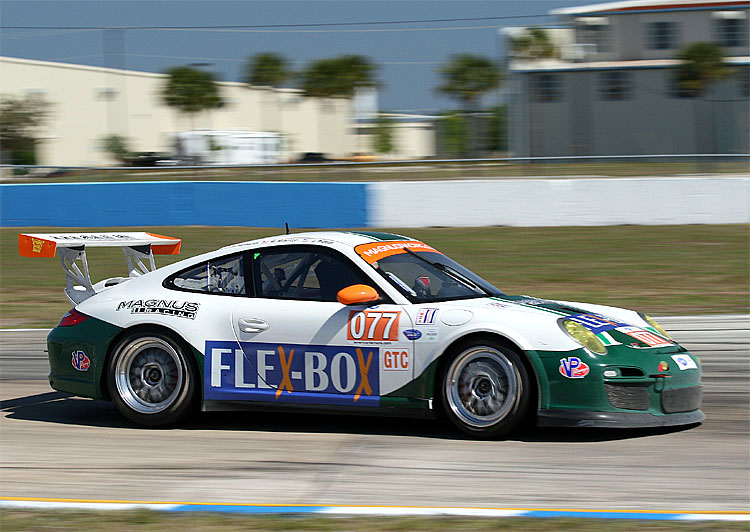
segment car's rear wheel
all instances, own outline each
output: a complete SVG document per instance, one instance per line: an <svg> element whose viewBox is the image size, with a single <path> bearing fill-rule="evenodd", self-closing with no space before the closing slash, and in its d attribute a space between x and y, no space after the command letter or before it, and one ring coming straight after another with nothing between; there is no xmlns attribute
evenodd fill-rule
<svg viewBox="0 0 750 532"><path fill-rule="evenodd" d="M175 424L190 413L195 403L196 389L196 372L182 345L169 336L157 331L141 331L129 335L120 340L115 347L108 367L109 386L112 397L119 410L128 418L140 424L154 427Z"/></svg>
<svg viewBox="0 0 750 532"><path fill-rule="evenodd" d="M444 413L453 424L466 433L484 438L504 436L515 431L530 414L532 391L529 375L519 354L510 348L491 340L476 340L457 346L449 355L442 374L441 399Z"/></svg>

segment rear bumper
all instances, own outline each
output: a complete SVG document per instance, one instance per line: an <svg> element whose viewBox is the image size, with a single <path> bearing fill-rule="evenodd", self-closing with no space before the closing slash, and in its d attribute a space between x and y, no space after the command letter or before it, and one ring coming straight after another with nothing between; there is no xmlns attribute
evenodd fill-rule
<svg viewBox="0 0 750 532"><path fill-rule="evenodd" d="M656 415L648 413L614 412L604 412L569 410L540 410L537 417L537 425L547 427L594 427L627 428L662 427L700 423L705 419L705 415L701 410L663 415Z"/></svg>

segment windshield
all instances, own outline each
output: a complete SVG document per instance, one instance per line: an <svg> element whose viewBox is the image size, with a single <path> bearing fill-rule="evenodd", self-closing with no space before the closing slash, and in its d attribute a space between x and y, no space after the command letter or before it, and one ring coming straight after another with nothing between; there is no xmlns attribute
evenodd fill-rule
<svg viewBox="0 0 750 532"><path fill-rule="evenodd" d="M411 244L410 240L408 244L396 242L390 242L381 248L389 247L386 251L373 253L371 245L358 246L357 251L363 258L411 301L415 303L420 303L491 296L504 296L504 293L472 272L436 250L422 243Z"/></svg>

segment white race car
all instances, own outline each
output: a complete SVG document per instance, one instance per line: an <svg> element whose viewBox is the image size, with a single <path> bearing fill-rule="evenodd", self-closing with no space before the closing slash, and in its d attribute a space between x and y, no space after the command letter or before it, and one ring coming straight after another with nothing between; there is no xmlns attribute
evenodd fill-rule
<svg viewBox="0 0 750 532"><path fill-rule="evenodd" d="M507 295L425 243L395 234L351 231L289 234L241 243L156 269L153 254L179 252L180 240L146 233L20 234L20 252L28 257L60 256L68 279L66 293L74 305L48 337L51 387L76 395L114 401L125 416L145 426L176 424L200 406L203 410L274 409L319 409L429 417L442 413L463 431L483 438L508 434L526 423L559 426L641 427L698 423L702 420L699 360L673 341L651 318L631 310ZM120 246L125 253L130 276L91 283L85 249L92 246Z"/></svg>

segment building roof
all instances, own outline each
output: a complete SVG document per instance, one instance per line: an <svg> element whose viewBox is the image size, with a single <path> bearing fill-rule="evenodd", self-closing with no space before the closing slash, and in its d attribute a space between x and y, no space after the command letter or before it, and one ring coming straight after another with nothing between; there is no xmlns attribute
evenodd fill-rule
<svg viewBox="0 0 750 532"><path fill-rule="evenodd" d="M673 68L680 64L681 60L673 59L657 59L655 60L600 61L589 62L535 61L523 62L513 66L512 71L522 73L547 72L591 71L598 70L635 70L656 69ZM727 57L723 59L729 66L746 66L750 64L750 56L740 56L738 57Z"/></svg>
<svg viewBox="0 0 750 532"><path fill-rule="evenodd" d="M570 16L596 14L625 14L639 12L672 11L683 11L714 9L750 9L750 1L744 0L626 0L624 1L603 3L561 8L550 11L552 15Z"/></svg>

